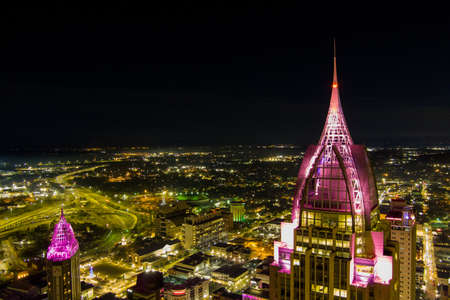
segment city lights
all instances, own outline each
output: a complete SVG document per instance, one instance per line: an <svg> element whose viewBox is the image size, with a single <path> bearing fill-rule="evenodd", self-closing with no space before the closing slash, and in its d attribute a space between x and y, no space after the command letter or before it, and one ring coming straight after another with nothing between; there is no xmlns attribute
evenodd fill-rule
<svg viewBox="0 0 450 300"><path fill-rule="evenodd" d="M0 158L0 299L101 300L149 299L186 300L226 299L270 300L310 299L407 300L447 299L450 269L449 214L450 169L446 119L447 105L444 88L430 103L419 97L427 94L420 83L428 76L408 76L402 67L434 44L428 42L417 50L418 43L407 43L409 50L386 63L389 48L400 44L399 39L416 37L410 34L395 35L395 44L374 35L369 45L386 47L381 59L373 59L369 70L360 67L369 55L379 56L378 50L360 51L358 44L342 32L345 69L339 79L335 44L333 59L311 45L323 44L323 31L313 44L309 34L296 41L294 51L285 51L286 30L299 29L286 23L298 19L298 11L285 20L262 17L263 24L252 23L251 31L241 28L248 18L235 18L220 9L219 17L210 13L182 18L188 7L176 11L176 19L169 16L173 9L153 10L149 28L141 17L127 21L126 12L102 25L92 18L92 27L55 24L41 9L23 16L40 19L29 26L4 26L11 32L5 36L2 90L5 94L5 119L4 136L5 147ZM413 67L423 69L415 74L438 74L422 68L440 57L433 54ZM315 20L303 27L308 31L324 24ZM382 37L403 26L389 26ZM446 52L446 43L440 43L440 51ZM268 38L276 32L275 44ZM117 18L121 26L112 26ZM172 26L160 26L160 20ZM328 64L329 72L321 69Z"/></svg>

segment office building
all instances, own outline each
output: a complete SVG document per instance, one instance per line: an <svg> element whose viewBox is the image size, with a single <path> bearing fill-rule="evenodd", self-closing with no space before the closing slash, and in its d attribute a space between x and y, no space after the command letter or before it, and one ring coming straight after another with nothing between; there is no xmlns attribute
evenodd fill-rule
<svg viewBox="0 0 450 300"><path fill-rule="evenodd" d="M214 244L221 241L225 238L226 233L222 216L221 216L220 212L211 212L206 214L200 215L193 215L185 218L183 226L183 245L185 249L201 248L205 248L209 247Z"/></svg>
<svg viewBox="0 0 450 300"><path fill-rule="evenodd" d="M304 156L298 175L296 195L294 195L291 222L281 222L281 241L274 242L274 261L270 270L270 299L398 299L399 288L398 281L398 244L388 239L389 228L380 228L377 192L371 166L364 146L354 144L346 123L339 95L336 65L336 57L334 57L334 69L331 98L328 114L318 144L309 146Z"/></svg>
<svg viewBox="0 0 450 300"><path fill-rule="evenodd" d="M390 211L386 214L386 221L389 222L391 230L391 239L397 241L399 245L400 270L399 277L399 294L400 300L414 300L416 292L416 229L415 218L412 207L406 204L405 200L399 199L391 199Z"/></svg>

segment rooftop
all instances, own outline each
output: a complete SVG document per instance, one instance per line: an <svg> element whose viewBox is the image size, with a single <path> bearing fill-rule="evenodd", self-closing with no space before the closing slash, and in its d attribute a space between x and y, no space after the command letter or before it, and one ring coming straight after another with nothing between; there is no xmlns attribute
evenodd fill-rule
<svg viewBox="0 0 450 300"><path fill-rule="evenodd" d="M242 298L242 296L241 295L228 292L224 287L221 288L213 292L213 296L222 296L218 299L230 299L241 300ZM215 297L214 299L216 299Z"/></svg>
<svg viewBox="0 0 450 300"><path fill-rule="evenodd" d="M273 224L280 225L282 221L283 222L287 222L286 221L285 219L277 218L267 223L268 224Z"/></svg>
<svg viewBox="0 0 450 300"><path fill-rule="evenodd" d="M32 288L32 287L36 287L40 289L45 287L47 286L46 273L47 272L40 272L35 274L34 274L19 280L14 281L9 287L9 288L17 290L21 290L26 291Z"/></svg>
<svg viewBox="0 0 450 300"><path fill-rule="evenodd" d="M84 281L81 281L81 291L88 290L86 289L94 288L94 285L91 284Z"/></svg>
<svg viewBox="0 0 450 300"><path fill-rule="evenodd" d="M230 266L223 266L213 272L224 274L232 278L236 278L247 272L247 269L243 268L241 265L234 265Z"/></svg>
<svg viewBox="0 0 450 300"><path fill-rule="evenodd" d="M249 288L243 292L243 299L248 299L246 298L253 299L257 299L261 298L265 299L269 299L269 291L264 289L261 289ZM251 297L246 297L246 295L250 296ZM255 297L252 297L253 296Z"/></svg>
<svg viewBox="0 0 450 300"><path fill-rule="evenodd" d="M136 250L136 253L140 256L142 256L158 250L163 248L164 246L169 245L173 245L181 242L177 239L171 240L149 239L151 240L145 240L144 239L143 244L140 248Z"/></svg>
<svg viewBox="0 0 450 300"><path fill-rule="evenodd" d="M108 293L106 294L105 294L99 297L98 297L94 299L103 300L121 300L121 298L115 297L117 296L113 293Z"/></svg>
<svg viewBox="0 0 450 300"><path fill-rule="evenodd" d="M202 253L203 252L198 252L188 257L179 263L191 266L195 266L200 264L206 260L210 259L209 258L209 256Z"/></svg>
<svg viewBox="0 0 450 300"><path fill-rule="evenodd" d="M165 289L184 288L189 288L198 285L206 280L199 277L195 277L187 279L185 279L173 276L168 276L164 278L164 285Z"/></svg>
<svg viewBox="0 0 450 300"><path fill-rule="evenodd" d="M163 277L162 273L158 272L144 272L137 275L136 285L131 288L132 291L135 292L142 294L148 294L152 293L156 290L158 290L163 287Z"/></svg>
<svg viewBox="0 0 450 300"><path fill-rule="evenodd" d="M224 243L218 243L213 246L214 247L216 247L224 249L228 252L238 252L242 253L249 254L251 253L251 249L243 246L241 245L236 245Z"/></svg>
<svg viewBox="0 0 450 300"><path fill-rule="evenodd" d="M213 244L214 247L222 248L226 248L230 246L229 244L220 242L218 244L217 242L214 246Z"/></svg>
<svg viewBox="0 0 450 300"><path fill-rule="evenodd" d="M222 218L221 214L220 213L216 213L212 212L214 213L210 213L202 215L192 215L188 217L185 218L185 224L196 225L198 225L206 223Z"/></svg>

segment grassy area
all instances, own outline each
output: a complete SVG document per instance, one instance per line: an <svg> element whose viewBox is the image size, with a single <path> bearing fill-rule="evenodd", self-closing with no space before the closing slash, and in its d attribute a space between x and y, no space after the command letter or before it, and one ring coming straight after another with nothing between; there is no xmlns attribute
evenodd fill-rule
<svg viewBox="0 0 450 300"><path fill-rule="evenodd" d="M95 273L97 273L97 272L110 277L114 277L116 278L127 272L131 271L131 269L126 268L110 263L105 262L101 262L93 267Z"/></svg>

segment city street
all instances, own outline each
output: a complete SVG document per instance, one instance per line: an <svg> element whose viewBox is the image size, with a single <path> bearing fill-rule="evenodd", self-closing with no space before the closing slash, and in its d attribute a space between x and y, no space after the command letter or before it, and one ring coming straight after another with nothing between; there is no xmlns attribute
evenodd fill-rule
<svg viewBox="0 0 450 300"><path fill-rule="evenodd" d="M427 299L436 299L436 279L437 279L435 258L434 255L433 240L433 236L431 228L427 223L424 227L424 262L425 264L424 277L426 292Z"/></svg>

